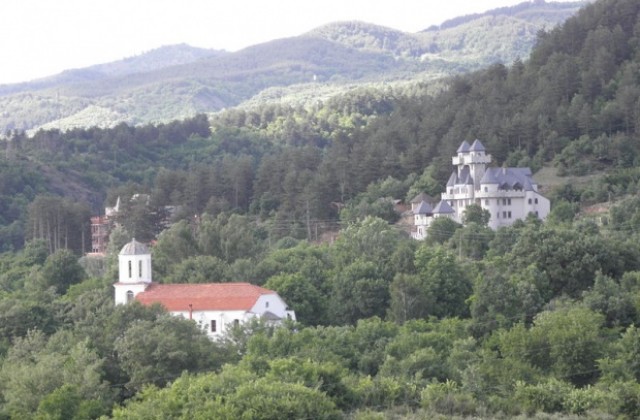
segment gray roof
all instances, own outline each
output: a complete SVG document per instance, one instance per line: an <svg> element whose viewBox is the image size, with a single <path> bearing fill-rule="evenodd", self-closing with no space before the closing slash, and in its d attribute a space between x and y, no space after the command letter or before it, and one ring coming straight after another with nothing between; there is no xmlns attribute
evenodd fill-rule
<svg viewBox="0 0 640 420"><path fill-rule="evenodd" d="M480 182L482 184L499 184L500 182L494 173L493 168L489 168L487 169L486 169L484 174Z"/></svg>
<svg viewBox="0 0 640 420"><path fill-rule="evenodd" d="M453 171L446 185L447 187L451 187L458 183L457 171Z"/></svg>
<svg viewBox="0 0 640 420"><path fill-rule="evenodd" d="M465 185L474 184L469 167L465 166L460 172L460 175L457 183L460 184Z"/></svg>
<svg viewBox="0 0 640 420"><path fill-rule="evenodd" d="M146 245L135 240L135 237L132 241L123 246L119 254L120 255L148 255L150 254L149 250Z"/></svg>
<svg viewBox="0 0 640 420"><path fill-rule="evenodd" d="M432 208L427 202L423 201L422 201L414 211L414 214L429 214L433 213L433 209Z"/></svg>
<svg viewBox="0 0 640 420"><path fill-rule="evenodd" d="M433 212L435 214L450 214L455 212L451 206L446 201L442 200L434 207Z"/></svg>
<svg viewBox="0 0 640 420"><path fill-rule="evenodd" d="M526 191L532 191L534 190L533 186L535 183L532 178L532 173L530 168L487 168L480 184L499 184L499 189L512 189L516 186Z"/></svg>
<svg viewBox="0 0 640 420"><path fill-rule="evenodd" d="M470 149L470 151L480 151L484 152L485 151L485 147L482 144L478 139L475 139L475 140L471 146Z"/></svg>
<svg viewBox="0 0 640 420"><path fill-rule="evenodd" d="M468 142L464 140L457 150L457 153L464 153L469 151L470 146Z"/></svg>
<svg viewBox="0 0 640 420"><path fill-rule="evenodd" d="M412 204L416 204L425 201L428 203L432 203L435 201L434 198L427 194L423 192L421 192L421 193L415 196L411 201Z"/></svg>
<svg viewBox="0 0 640 420"><path fill-rule="evenodd" d="M275 314L269 311L267 311L262 315L262 319L266 320L267 321L278 321L282 320L282 318Z"/></svg>

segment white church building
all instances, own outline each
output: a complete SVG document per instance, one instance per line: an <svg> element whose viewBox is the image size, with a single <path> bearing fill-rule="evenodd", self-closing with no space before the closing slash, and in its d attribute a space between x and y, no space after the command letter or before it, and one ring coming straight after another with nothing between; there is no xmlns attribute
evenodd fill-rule
<svg viewBox="0 0 640 420"><path fill-rule="evenodd" d="M498 167L487 167L491 162L491 155L487 154L481 142L477 139L470 145L466 140L461 144L452 160L455 169L447 182L446 191L441 194L441 201L432 209L422 203L412 203L415 227L412 236L417 239L425 239L428 227L434 218L445 215L459 223L463 221L464 212L467 206L475 204L488 211L490 215L488 226L493 229L513 224L517 220L524 220L530 213L543 220L550 213L550 201L538 192L538 186L533 177L530 168Z"/></svg>
<svg viewBox="0 0 640 420"><path fill-rule="evenodd" d="M161 304L171 314L194 320L212 338L219 338L232 327L257 317L272 323L278 323L286 319L295 320L295 314L276 292L248 283L167 284L153 283L152 278L151 254L147 246L134 239L123 247L119 254L119 280L115 285L115 305L126 304L137 299L143 305Z"/></svg>

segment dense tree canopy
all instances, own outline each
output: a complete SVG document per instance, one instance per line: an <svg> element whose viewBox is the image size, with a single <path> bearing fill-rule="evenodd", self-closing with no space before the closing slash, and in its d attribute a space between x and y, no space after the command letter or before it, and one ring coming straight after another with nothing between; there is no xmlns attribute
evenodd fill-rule
<svg viewBox="0 0 640 420"><path fill-rule="evenodd" d="M599 0L563 25L543 34L530 59L452 78L437 95L426 95L427 86L413 85L381 91L363 89L306 107L268 106L150 126L41 131L30 138L13 132L11 149L0 160L0 251L0 316L0 419L45 418L397 418L554 416L558 417L636 418L640 417L640 318L640 181L638 137L640 5L634 0ZM479 137L498 164L550 168L575 176L546 191L555 206L547 221L528 218L496 231L487 228L486 214L469 205L464 226L440 217L430 225L426 242L413 241L403 223L401 202L423 191L436 197L450 173L450 158L462 140ZM116 253L131 236L153 240L154 282L246 281L277 290L300 320L278 328L258 322L248 323L217 342L209 341L195 322L168 316L160 306L113 305ZM124 204L102 269L83 270L77 259L88 248L88 216L114 203L118 196ZM167 205L175 211L168 228L159 222Z"/></svg>

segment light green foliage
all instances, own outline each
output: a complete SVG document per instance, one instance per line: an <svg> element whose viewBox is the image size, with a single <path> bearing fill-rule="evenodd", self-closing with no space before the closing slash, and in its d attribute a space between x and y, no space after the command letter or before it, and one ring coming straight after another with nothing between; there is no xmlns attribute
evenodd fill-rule
<svg viewBox="0 0 640 420"><path fill-rule="evenodd" d="M259 419L298 419L303 418L336 419L340 418L335 405L325 394L314 388L307 387L297 382L281 381L274 378L257 378L245 371L235 368L227 368L220 375L210 374L193 377L184 375L168 388L162 390L152 387L145 389L136 400L132 402L125 408L115 409L113 419L139 418L143 419L164 418L174 418Z"/></svg>
<svg viewBox="0 0 640 420"><path fill-rule="evenodd" d="M470 394L460 389L459 385L453 381L445 381L447 382L427 385L422 392L421 397L421 405L436 413L451 416L455 414L464 415L471 415L475 413L476 407L476 403L474 397Z"/></svg>
<svg viewBox="0 0 640 420"><path fill-rule="evenodd" d="M507 333L502 334L500 340L501 350L506 355L530 363L538 368L578 385L590 384L596 379L598 371L596 367L597 360L603 356L605 348L605 332L602 328L604 320L603 316L583 307L573 307L569 306L560 308L554 311L546 311L538 314L531 329L526 332L520 323L514 327Z"/></svg>
<svg viewBox="0 0 640 420"><path fill-rule="evenodd" d="M514 396L514 400L518 402L522 410L531 415L532 414L541 411L549 413L554 412L558 412L563 411L564 401L573 389L572 385L555 379L552 379L545 382L532 385L528 385L522 382L516 383Z"/></svg>
<svg viewBox="0 0 640 420"><path fill-rule="evenodd" d="M462 361L454 367L450 362L450 357L457 341L466 338L466 324L461 321L452 319L441 321L434 321L416 320L405 323L399 330L397 335L389 343L386 348L387 357L380 370L379 376L393 377L399 380L406 379L419 386L423 386L434 380L443 381L452 376L452 371L464 365ZM455 357L461 356L459 352Z"/></svg>
<svg viewBox="0 0 640 420"><path fill-rule="evenodd" d="M67 410L75 411L80 409L78 399L89 401L93 400L110 403L112 393L101 378L103 360L88 346L88 342L70 340L71 334L61 332L53 336L48 340L42 333L33 331L23 339L19 339L9 351L0 371L3 384L1 388L5 403L5 408L14 418L27 418L34 415L41 403L45 405L41 410L52 410L51 405L56 398L55 394L47 397L51 393L56 392L61 398L59 388L67 384L74 388L73 395L69 395Z"/></svg>

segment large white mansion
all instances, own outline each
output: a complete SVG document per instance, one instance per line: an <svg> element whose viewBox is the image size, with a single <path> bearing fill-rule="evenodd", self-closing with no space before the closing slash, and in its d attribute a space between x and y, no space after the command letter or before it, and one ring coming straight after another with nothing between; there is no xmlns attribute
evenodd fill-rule
<svg viewBox="0 0 640 420"><path fill-rule="evenodd" d="M538 192L538 187L529 168L514 168L510 167L488 168L491 158L480 141L476 139L470 146L466 140L461 144L452 160L455 169L447 182L446 190L441 196L441 200L432 211L429 203L412 203L415 228L412 236L417 239L424 239L429 225L435 217L445 215L462 224L465 208L472 204L477 204L490 213L489 227L493 229L513 224L517 220L523 220L531 213L544 220L550 212L550 201ZM442 203L446 203L446 213L436 214L435 209L444 207Z"/></svg>

